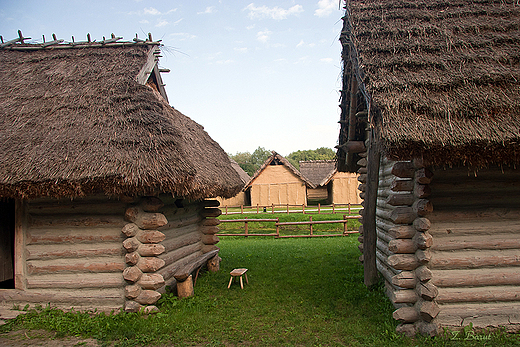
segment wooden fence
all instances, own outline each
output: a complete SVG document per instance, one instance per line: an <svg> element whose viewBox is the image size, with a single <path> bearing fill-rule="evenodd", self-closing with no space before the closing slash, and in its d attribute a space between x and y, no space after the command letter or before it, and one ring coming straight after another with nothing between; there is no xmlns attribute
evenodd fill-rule
<svg viewBox="0 0 520 347"><path fill-rule="evenodd" d="M224 223L239 222L244 223L244 233L217 233L218 236L242 236L246 237L251 236L273 236L276 238L290 238L313 237L320 237L343 236L350 234L359 233L359 231L348 231L347 226L348 221L352 219L358 219L362 217L358 215L352 216L343 215L343 220L335 220L313 221L311 216L309 217L309 221L291 222L279 222L279 218L273 219L248 219L246 216L244 219L224 220L220 220L220 223ZM343 233L339 234L314 234L313 229L313 225L320 224L332 224L335 223L343 223ZM249 222L272 222L276 228L276 233L249 233ZM280 235L280 226L288 226L291 225L309 225L309 235Z"/></svg>
<svg viewBox="0 0 520 347"><path fill-rule="evenodd" d="M229 206L222 206L220 207L222 214L226 215L250 213L254 213L258 214L263 213L288 213L319 214L336 213L340 211L348 211L348 214L351 214L351 208L361 208L361 204L352 204L340 204L324 205L318 204L317 206L301 205L292 205L288 204L274 205L276 204L268 205L244 206L245 205ZM240 209L240 211L228 211L231 209Z"/></svg>

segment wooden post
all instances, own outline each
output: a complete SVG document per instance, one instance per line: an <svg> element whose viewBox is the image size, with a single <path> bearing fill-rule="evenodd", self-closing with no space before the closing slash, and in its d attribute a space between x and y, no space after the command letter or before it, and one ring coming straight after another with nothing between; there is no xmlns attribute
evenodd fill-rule
<svg viewBox="0 0 520 347"><path fill-rule="evenodd" d="M320 214L321 205L322 204L318 203L318 214Z"/></svg>
<svg viewBox="0 0 520 347"><path fill-rule="evenodd" d="M272 203L272 214L274 214L274 203Z"/></svg>
<svg viewBox="0 0 520 347"><path fill-rule="evenodd" d="M335 205L333 202L332 207L332 213L335 214Z"/></svg>
<svg viewBox="0 0 520 347"><path fill-rule="evenodd" d="M257 214L259 214L259 204L257 204Z"/></svg>
<svg viewBox="0 0 520 347"><path fill-rule="evenodd" d="M248 237L248 223L246 220L244 223L245 233L245 237ZM249 218L247 216L246 215L245 219Z"/></svg>
<svg viewBox="0 0 520 347"><path fill-rule="evenodd" d="M312 237L313 233L313 224L311 223L310 226L310 234ZM312 223L312 216L308 217L310 218L310 223L311 221Z"/></svg>
<svg viewBox="0 0 520 347"><path fill-rule="evenodd" d="M276 225L276 237L279 237L280 236L279 231L279 225ZM276 224L280 223L279 222L279 218L276 219Z"/></svg>
<svg viewBox="0 0 520 347"><path fill-rule="evenodd" d="M305 214L305 206L306 205L302 204L302 213Z"/></svg>
<svg viewBox="0 0 520 347"><path fill-rule="evenodd" d="M241 214L243 214L243 205L239 206L241 207Z"/></svg>
<svg viewBox="0 0 520 347"><path fill-rule="evenodd" d="M287 214L289 214L289 205L287 202Z"/></svg>
<svg viewBox="0 0 520 347"><path fill-rule="evenodd" d="M228 207L226 204L225 209L225 214L228 215Z"/></svg>
<svg viewBox="0 0 520 347"><path fill-rule="evenodd" d="M380 160L380 153L378 149L373 127L369 131L369 138L368 151L366 192L363 219L364 240L363 245L364 284L369 287L377 283L378 279L378 275L376 263L376 244L377 240L376 227L376 211L378 184Z"/></svg>
<svg viewBox="0 0 520 347"><path fill-rule="evenodd" d="M344 234L346 234L348 230L348 226L347 224L348 220L346 219L346 215L343 215L343 217L344 223L343 221L344 227Z"/></svg>
<svg viewBox="0 0 520 347"><path fill-rule="evenodd" d="M350 216L351 212L351 204L349 201L348 206L348 213Z"/></svg>

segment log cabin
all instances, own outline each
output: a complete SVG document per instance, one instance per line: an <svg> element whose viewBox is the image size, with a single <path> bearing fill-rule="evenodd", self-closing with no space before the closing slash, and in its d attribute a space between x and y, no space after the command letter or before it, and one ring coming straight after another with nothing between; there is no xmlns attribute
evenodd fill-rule
<svg viewBox="0 0 520 347"><path fill-rule="evenodd" d="M307 205L307 188L315 188L315 186L296 169L287 159L273 150L271 155L255 173L244 189L250 197L251 206L258 206L285 205Z"/></svg>
<svg viewBox="0 0 520 347"><path fill-rule="evenodd" d="M18 305L50 305L61 308L138 311L155 309L154 305L164 291L192 281L191 275L209 260L218 261L217 230L218 202L207 198L234 196L244 186L221 147L200 126L168 104L158 65L161 45L150 37L123 43L117 36L103 41L67 42L57 40L30 45L19 31L19 38L0 44L0 175L1 219L0 255L2 262L0 277L0 302L8 308Z"/></svg>
<svg viewBox="0 0 520 347"><path fill-rule="evenodd" d="M518 58L520 30L520 8L515 1L483 1L465 0L445 2L436 0L388 1L360 0L346 2L341 36L343 68L338 164L339 171L358 172L363 206L359 242L365 285L370 286L384 280L387 295L395 307L393 316L399 323L397 330L409 335L420 334L435 335L444 328L455 329L470 325L479 328L503 328L517 332L520 327L520 141L520 62Z"/></svg>
<svg viewBox="0 0 520 347"><path fill-rule="evenodd" d="M359 204L361 201L357 187L357 173L339 172L336 167L336 160L310 160L308 161L300 161L299 164L301 174L314 184L316 188L307 188L307 197L308 203L343 204Z"/></svg>

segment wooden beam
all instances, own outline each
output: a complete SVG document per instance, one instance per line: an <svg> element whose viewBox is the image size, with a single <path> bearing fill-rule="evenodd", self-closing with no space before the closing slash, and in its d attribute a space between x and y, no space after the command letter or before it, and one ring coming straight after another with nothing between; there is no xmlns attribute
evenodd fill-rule
<svg viewBox="0 0 520 347"><path fill-rule="evenodd" d="M376 224L376 209L380 159L380 153L377 146L374 129L369 130L368 159L367 167L368 169L366 187L365 210L363 219L364 241L363 255L364 261L364 283L368 288L378 282L378 273L376 263L376 245L377 241Z"/></svg>

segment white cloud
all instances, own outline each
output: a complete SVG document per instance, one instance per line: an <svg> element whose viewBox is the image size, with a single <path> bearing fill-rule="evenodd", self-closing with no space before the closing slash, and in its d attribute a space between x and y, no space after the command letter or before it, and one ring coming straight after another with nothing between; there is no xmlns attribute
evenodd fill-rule
<svg viewBox="0 0 520 347"><path fill-rule="evenodd" d="M205 11L199 12L196 13L198 14L208 14L216 12L215 7L213 6L208 6L210 7L206 7Z"/></svg>
<svg viewBox="0 0 520 347"><path fill-rule="evenodd" d="M318 5L318 9L315 10L314 15L320 17L325 17L330 15L334 10L338 8L338 1L336 0L319 0Z"/></svg>
<svg viewBox="0 0 520 347"><path fill-rule="evenodd" d="M300 47L304 45L304 43L303 38L296 46L296 47Z"/></svg>
<svg viewBox="0 0 520 347"><path fill-rule="evenodd" d="M330 58L323 58L319 60L324 63L331 64L334 62L334 59Z"/></svg>
<svg viewBox="0 0 520 347"><path fill-rule="evenodd" d="M227 60L222 60L216 61L216 64L222 65L225 64L229 64L234 63L234 60L229 59Z"/></svg>
<svg viewBox="0 0 520 347"><path fill-rule="evenodd" d="M259 31L257 34L257 40L261 42L265 43L270 39L270 35L273 33L267 29L263 30L265 31Z"/></svg>
<svg viewBox="0 0 520 347"><path fill-rule="evenodd" d="M176 25L180 23L183 19L184 18L180 18L180 19L174 22L173 24Z"/></svg>
<svg viewBox="0 0 520 347"><path fill-rule="evenodd" d="M159 27L165 26L169 24L169 22L165 20L159 20L157 24L154 26Z"/></svg>
<svg viewBox="0 0 520 347"><path fill-rule="evenodd" d="M247 53L248 49L247 47L235 47L234 50L241 53Z"/></svg>
<svg viewBox="0 0 520 347"><path fill-rule="evenodd" d="M302 38L301 40L296 46L297 48L302 47L306 47L311 48L315 46L315 43L312 43L306 44Z"/></svg>
<svg viewBox="0 0 520 347"><path fill-rule="evenodd" d="M149 24L149 21L147 20L140 20L139 23L142 24Z"/></svg>
<svg viewBox="0 0 520 347"><path fill-rule="evenodd" d="M169 36L172 38L176 38L181 41L184 41L189 39L193 39L197 37L198 36L187 33L171 33Z"/></svg>
<svg viewBox="0 0 520 347"><path fill-rule="evenodd" d="M304 11L302 5L294 5L288 9L284 9L277 6L270 8L264 5L259 7L256 7L253 2L243 9L249 11L248 17L251 19L258 19L269 18L277 20L287 19L286 18L291 15L298 15Z"/></svg>
<svg viewBox="0 0 520 347"><path fill-rule="evenodd" d="M247 30L250 30L256 27L255 26L254 24L246 27Z"/></svg>
<svg viewBox="0 0 520 347"><path fill-rule="evenodd" d="M149 8L145 8L143 12L146 15L159 15L162 13L156 9L152 7Z"/></svg>

